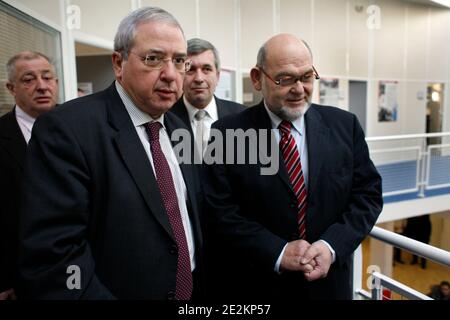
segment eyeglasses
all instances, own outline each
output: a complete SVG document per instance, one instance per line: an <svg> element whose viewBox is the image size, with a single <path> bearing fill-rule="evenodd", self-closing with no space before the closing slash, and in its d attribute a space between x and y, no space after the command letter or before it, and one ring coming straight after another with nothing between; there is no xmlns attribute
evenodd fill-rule
<svg viewBox="0 0 450 320"><path fill-rule="evenodd" d="M171 60L176 69L180 72L186 72L190 69L191 65L191 61L186 59L188 58L183 56L168 58L164 58L164 56L159 54L151 53L142 56L131 51L129 52L134 54L140 58L146 66L155 69L162 69L165 63Z"/></svg>
<svg viewBox="0 0 450 320"><path fill-rule="evenodd" d="M313 72L309 72L303 75L299 76L283 76L279 78L276 80L274 79L266 73L262 67L258 66L257 66L261 71L264 75L277 85L279 86L286 87L291 86L298 82L299 81L303 84L312 84L314 80L318 80L321 78L320 77L314 66L312 66Z"/></svg>

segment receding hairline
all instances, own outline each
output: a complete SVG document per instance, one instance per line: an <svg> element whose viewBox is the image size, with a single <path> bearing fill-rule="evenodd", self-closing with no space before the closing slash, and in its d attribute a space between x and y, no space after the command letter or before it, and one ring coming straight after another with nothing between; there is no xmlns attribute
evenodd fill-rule
<svg viewBox="0 0 450 320"><path fill-rule="evenodd" d="M49 64L50 66L50 70L55 73L55 68L53 62L49 57L44 54L40 52L34 51L23 51L16 54L9 59L6 65L6 69L8 80L9 82L14 81L16 69L16 66L18 62L23 60L28 61L42 59L46 60Z"/></svg>
<svg viewBox="0 0 450 320"><path fill-rule="evenodd" d="M121 20L114 38L114 51L122 52L125 61L128 57L128 52L135 44L136 33L139 26L149 23L165 23L175 27L180 30L184 40L186 43L186 38L183 29L176 18L170 13L162 8L149 6L134 10Z"/></svg>
<svg viewBox="0 0 450 320"><path fill-rule="evenodd" d="M257 55L257 66L261 67L265 67L267 56L267 47L268 43L274 38L270 38L272 39L267 40L260 48ZM309 45L305 40L291 36L294 38L298 40L305 46L309 53L311 57L311 61L313 61L313 54L311 49Z"/></svg>

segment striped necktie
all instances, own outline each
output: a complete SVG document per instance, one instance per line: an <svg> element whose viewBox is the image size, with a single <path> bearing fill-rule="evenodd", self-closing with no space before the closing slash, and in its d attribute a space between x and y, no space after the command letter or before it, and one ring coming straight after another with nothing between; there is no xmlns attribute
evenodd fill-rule
<svg viewBox="0 0 450 320"><path fill-rule="evenodd" d="M306 235L306 221L307 199L307 192L298 149L294 138L291 133L292 123L288 121L282 121L279 126L280 134L281 132L280 148L294 193L297 199L297 218L299 234L299 239L305 239Z"/></svg>

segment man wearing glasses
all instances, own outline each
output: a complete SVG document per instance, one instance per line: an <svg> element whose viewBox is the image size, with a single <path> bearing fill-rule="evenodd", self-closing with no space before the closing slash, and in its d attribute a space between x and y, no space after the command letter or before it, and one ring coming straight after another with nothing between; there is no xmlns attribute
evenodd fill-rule
<svg viewBox="0 0 450 320"><path fill-rule="evenodd" d="M194 165L178 164L170 139L171 132L178 128L185 128L181 120L167 112L181 95L184 72L189 69L184 34L176 19L166 11L153 7L145 7L131 13L121 21L115 37L112 59L116 80L110 87L101 92L73 100L40 118L36 123L29 149L21 224L21 253L19 261L21 288L24 298L55 299L165 299L188 300L195 298L200 287L202 239L199 220L200 183Z"/></svg>
<svg viewBox="0 0 450 320"><path fill-rule="evenodd" d="M222 245L216 250L221 253L223 265L229 272L222 288L216 288L217 296L239 297L249 299L351 299L351 255L373 226L382 208L381 179L370 158L362 129L354 115L334 107L311 104L314 82L319 76L314 66L311 52L305 42L290 34L280 34L269 39L258 52L256 67L251 70L251 78L255 89L262 92L263 102L238 114L220 120L212 126L224 133L229 129L241 129L272 130L274 137L273 151L279 161L279 171L274 175L261 175L262 163L240 165L218 164L207 165L205 187L206 209L211 215L210 226ZM257 146L270 150L268 139L259 138ZM247 151L251 148L250 143L243 148Z"/></svg>
<svg viewBox="0 0 450 320"><path fill-rule="evenodd" d="M11 111L0 118L0 234L2 235L0 243L0 300L14 298L14 292L16 276L17 244L17 234L21 193L21 185L23 177L23 167L25 159L27 145L30 139L32 128L37 117L55 107L58 97L58 80L55 73L55 69L48 57L39 52L23 51L10 58L6 66L8 80L5 86L14 98L15 104Z"/></svg>

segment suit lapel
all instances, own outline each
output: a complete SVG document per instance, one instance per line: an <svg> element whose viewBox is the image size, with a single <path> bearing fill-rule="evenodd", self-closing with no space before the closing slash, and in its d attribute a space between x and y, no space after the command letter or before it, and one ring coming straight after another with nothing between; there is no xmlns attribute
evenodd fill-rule
<svg viewBox="0 0 450 320"><path fill-rule="evenodd" d="M171 112L181 119L188 128L192 131L188 112L187 113L187 109L184 103L183 97L181 97L170 110L171 110Z"/></svg>
<svg viewBox="0 0 450 320"><path fill-rule="evenodd" d="M326 156L323 151L328 149L327 147L329 135L329 128L323 123L319 112L316 110L317 106L313 104L309 109L305 115L305 121L307 140L308 156L309 174L308 172L309 180L308 194L313 194L323 162Z"/></svg>
<svg viewBox="0 0 450 320"><path fill-rule="evenodd" d="M223 105L222 100L214 96L213 98L215 99L217 108L218 119L220 119L229 114L227 112L227 108Z"/></svg>
<svg viewBox="0 0 450 320"><path fill-rule="evenodd" d="M108 90L110 97L108 109L109 122L113 128L117 131L117 135L114 137L114 141L121 156L139 190L151 212L152 212L156 219L171 237L173 237L169 220L165 210L158 185L146 153L138 136L135 128L113 84Z"/></svg>
<svg viewBox="0 0 450 320"><path fill-rule="evenodd" d="M16 161L21 169L23 170L26 152L27 145L16 119L15 114L15 108L5 116L3 124L2 122L2 127L0 131L0 139L4 141L2 143L6 150Z"/></svg>

